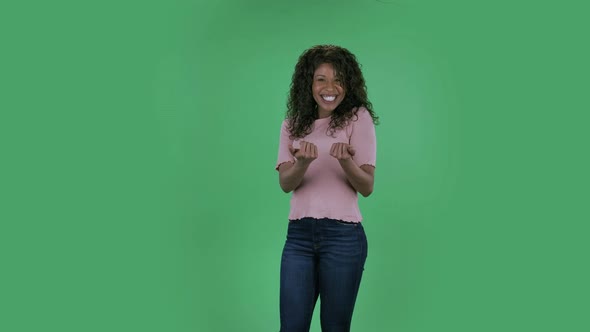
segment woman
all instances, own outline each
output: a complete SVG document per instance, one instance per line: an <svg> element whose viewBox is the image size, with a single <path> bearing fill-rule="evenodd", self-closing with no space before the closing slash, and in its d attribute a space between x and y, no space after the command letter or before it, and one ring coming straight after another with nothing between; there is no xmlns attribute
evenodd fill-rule
<svg viewBox="0 0 590 332"><path fill-rule="evenodd" d="M367 241L361 221L357 192L367 198L373 191L376 150L375 124L378 120L367 97L365 82L356 57L346 49L331 45L319 45L306 50L300 57L293 74L286 118L282 123L278 156L276 168L279 172L279 183L285 193L292 192L287 238L282 254L280 284L280 304L281 332L309 331L315 304L319 295L321 304L320 318L323 332L349 331L354 307L367 254Z"/></svg>

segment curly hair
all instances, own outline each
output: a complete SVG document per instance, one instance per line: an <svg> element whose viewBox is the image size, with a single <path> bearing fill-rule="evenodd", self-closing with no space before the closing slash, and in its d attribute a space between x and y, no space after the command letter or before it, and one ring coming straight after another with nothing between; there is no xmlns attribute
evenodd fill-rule
<svg viewBox="0 0 590 332"><path fill-rule="evenodd" d="M323 63L328 63L332 65L337 76L341 79L346 96L333 112L327 131L332 135L338 130L347 126L352 118L358 111L359 107L364 106L372 117L374 124L378 124L378 118L372 109L372 105L367 96L367 90L362 72L354 54L344 48L333 45L316 45L306 50L299 58L291 82L286 115L288 127L292 138L302 138L312 132L314 121L318 119L317 105L313 97L312 90L313 76L316 69Z"/></svg>

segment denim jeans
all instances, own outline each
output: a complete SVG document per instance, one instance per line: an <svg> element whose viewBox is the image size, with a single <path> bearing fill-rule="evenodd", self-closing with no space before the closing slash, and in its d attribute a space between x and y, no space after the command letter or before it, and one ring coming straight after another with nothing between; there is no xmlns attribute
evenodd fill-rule
<svg viewBox="0 0 590 332"><path fill-rule="evenodd" d="M313 312L319 295L320 298L320 319L323 332L341 332L350 331L351 320L367 254L367 241L363 227L360 223L352 224L326 218L320 219L304 218L299 220L290 220L288 226L287 239L282 253L280 283L280 310L281 332L309 332Z"/></svg>

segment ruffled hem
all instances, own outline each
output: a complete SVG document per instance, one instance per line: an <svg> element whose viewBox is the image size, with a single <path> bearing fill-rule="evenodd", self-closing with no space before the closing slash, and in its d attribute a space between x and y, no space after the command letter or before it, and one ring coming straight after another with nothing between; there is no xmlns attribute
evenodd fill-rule
<svg viewBox="0 0 590 332"><path fill-rule="evenodd" d="M373 166L371 167L376 168L375 164L373 163L364 163L358 166L360 167L364 165Z"/></svg>
<svg viewBox="0 0 590 332"><path fill-rule="evenodd" d="M301 218L293 219L289 219L289 221L294 221L304 219L312 219L316 220L327 219L334 220L345 223L352 224L360 224L363 222L359 221L351 221L339 219L334 218L322 217L324 218L308 217L303 217Z"/></svg>
<svg viewBox="0 0 590 332"><path fill-rule="evenodd" d="M362 222L362 216L340 215L330 214L320 215L312 213L301 213L299 214L290 214L288 219L291 220L296 220L304 218L308 218L321 219L326 218L344 221L349 222L358 222L358 223Z"/></svg>

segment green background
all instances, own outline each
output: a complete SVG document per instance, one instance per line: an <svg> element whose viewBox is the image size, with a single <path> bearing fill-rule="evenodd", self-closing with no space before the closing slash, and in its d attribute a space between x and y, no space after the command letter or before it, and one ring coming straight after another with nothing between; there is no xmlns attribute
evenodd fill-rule
<svg viewBox="0 0 590 332"><path fill-rule="evenodd" d="M286 232L289 197L280 190L275 166L279 135L292 71L299 55L311 45L329 43L343 46L355 53L362 66L374 110L380 117L375 192L368 198L359 198L369 243L369 254L353 320L353 331L453 332L514 331L590 331L588 270L588 109L588 8L579 2L500 1L232 0L212 1L3 2L0 6L1 55L0 118L0 331L204 331L278 331L279 263ZM317 310L311 331L320 331Z"/></svg>

